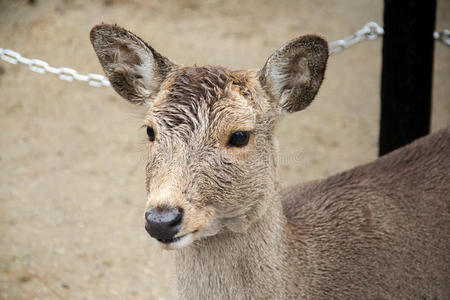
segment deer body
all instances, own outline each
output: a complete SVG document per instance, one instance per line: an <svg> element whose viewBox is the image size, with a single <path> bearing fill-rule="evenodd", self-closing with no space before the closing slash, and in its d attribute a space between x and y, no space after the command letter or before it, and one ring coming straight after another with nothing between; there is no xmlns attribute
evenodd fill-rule
<svg viewBox="0 0 450 300"><path fill-rule="evenodd" d="M449 241L450 231L450 129L445 129L432 136L424 138L371 163L336 175L326 179L290 187L281 191L279 197L275 197L267 215L242 235L229 233L206 240L199 247L182 249L177 253L177 270L182 298L193 299L219 298L228 299L324 299L328 298L345 299L365 299L369 298L386 299L448 299L450 295Z"/></svg>
<svg viewBox="0 0 450 300"><path fill-rule="evenodd" d="M371 163L328 178L280 190L277 180L274 130L280 112L293 112L305 109L314 98L322 81L328 55L327 43L317 36L306 36L295 39L275 52L260 71L233 71L220 67L186 67L175 64L161 55L135 35L117 26L102 24L91 29L91 41L108 78L116 91L130 102L147 106L148 110L144 123L149 141L149 157L147 167L146 231L164 249L175 249L179 296L183 299L371 299L448 299L450 295L450 211L450 128L417 141Z"/></svg>

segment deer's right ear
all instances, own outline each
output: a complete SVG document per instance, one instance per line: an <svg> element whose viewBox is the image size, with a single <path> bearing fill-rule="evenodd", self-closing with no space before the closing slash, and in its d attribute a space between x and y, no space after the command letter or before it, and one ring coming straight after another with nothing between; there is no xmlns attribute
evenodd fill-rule
<svg viewBox="0 0 450 300"><path fill-rule="evenodd" d="M157 52L138 37L132 33L116 25L102 24L93 27L90 33L90 39L105 73L114 89L123 97L131 102L138 104L144 104L152 100L159 91L161 84L175 66L172 62Z"/></svg>

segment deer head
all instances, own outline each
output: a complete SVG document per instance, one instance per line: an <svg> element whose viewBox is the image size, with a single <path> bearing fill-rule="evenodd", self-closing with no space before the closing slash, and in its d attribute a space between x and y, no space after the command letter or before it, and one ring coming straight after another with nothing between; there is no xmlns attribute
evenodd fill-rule
<svg viewBox="0 0 450 300"><path fill-rule="evenodd" d="M276 149L274 141L274 127L281 112L296 112L307 107L316 95L323 79L328 55L328 44L320 37L309 35L292 40L271 55L260 71L235 71L220 67L185 67L174 63L157 52L134 34L115 25L101 24L91 30L90 37L99 60L114 89L124 98L133 103L146 106L148 110L143 121L148 135L148 162L146 168L147 201L145 217L147 231L162 246L167 249L184 247L197 240L219 234L224 231L243 232L264 213L276 190Z"/></svg>

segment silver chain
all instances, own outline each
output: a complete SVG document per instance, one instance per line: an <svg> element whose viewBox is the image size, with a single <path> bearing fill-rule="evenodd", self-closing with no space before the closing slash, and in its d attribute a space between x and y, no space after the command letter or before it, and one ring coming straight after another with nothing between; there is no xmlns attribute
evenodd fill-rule
<svg viewBox="0 0 450 300"><path fill-rule="evenodd" d="M79 81L86 82L90 85L95 87L99 87L110 86L110 83L107 78L103 76L98 74L94 74L90 73L86 75L80 74L75 70L70 68L63 67L57 68L50 66L47 62L37 59L32 59L26 58L22 56L18 53L12 50L8 49L4 49L0 48L0 57L2 60L12 64L16 64L20 63L28 66L31 71L41 74L47 74L45 73L56 74L61 79L67 81Z"/></svg>
<svg viewBox="0 0 450 300"><path fill-rule="evenodd" d="M433 37L437 40L438 40L444 44L448 46L450 46L450 31L449 29L445 29L443 30L438 32L434 32Z"/></svg>
<svg viewBox="0 0 450 300"><path fill-rule="evenodd" d="M74 69L64 67L56 68L49 65L48 63L38 59L33 59L25 58L13 50L0 48L0 59L11 64L23 64L28 66L31 71L41 74L49 73L58 75L60 79L68 81L78 81L87 82L90 86L99 87L110 86L110 83L107 78L101 75L90 73L86 75L80 74ZM376 23L374 22L369 22L364 27L353 34L353 35L341 40L338 40L329 44L329 50L330 54L336 54L357 43L367 40L374 40L383 35L385 30ZM450 30L446 29L438 32L434 32L433 37L437 40L450 47Z"/></svg>
<svg viewBox="0 0 450 300"><path fill-rule="evenodd" d="M330 54L336 54L353 45L366 40L374 40L383 35L385 30L376 23L374 22L368 22L364 27L353 34L353 35L341 40L336 41L329 44L329 49ZM446 29L438 32L433 32L433 38L441 42L446 46L450 46L450 30Z"/></svg>
<svg viewBox="0 0 450 300"><path fill-rule="evenodd" d="M339 53L349 47L365 40L374 40L383 35L384 31L382 27L380 27L377 23L373 22L369 22L361 29L356 32L352 35L344 39L338 40L329 44L329 54L335 54Z"/></svg>

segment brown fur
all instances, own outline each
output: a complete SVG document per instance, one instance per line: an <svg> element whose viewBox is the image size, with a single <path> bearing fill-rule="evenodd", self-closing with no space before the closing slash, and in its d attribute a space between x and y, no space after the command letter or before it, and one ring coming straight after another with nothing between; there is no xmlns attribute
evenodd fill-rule
<svg viewBox="0 0 450 300"><path fill-rule="evenodd" d="M133 34L119 27L103 24L92 28L91 37L94 48L107 75L116 91L130 101L149 106L144 123L155 130L155 142L149 142L149 159L147 167L147 208L180 207L185 211L182 227L177 236L191 238L175 253L180 299L322 299L326 298L351 299L381 298L386 299L448 299L450 295L449 243L450 229L450 129L444 130L366 165L325 179L280 190L276 178L276 147L274 131L280 111L291 112L303 109L313 100L323 79L328 52L326 41L316 36L300 37L288 43L270 57L261 71L234 71L219 67L183 67L170 62ZM247 131L251 133L248 145L239 149L228 145L229 138L235 131ZM160 244L167 249L179 248L174 244Z"/></svg>

